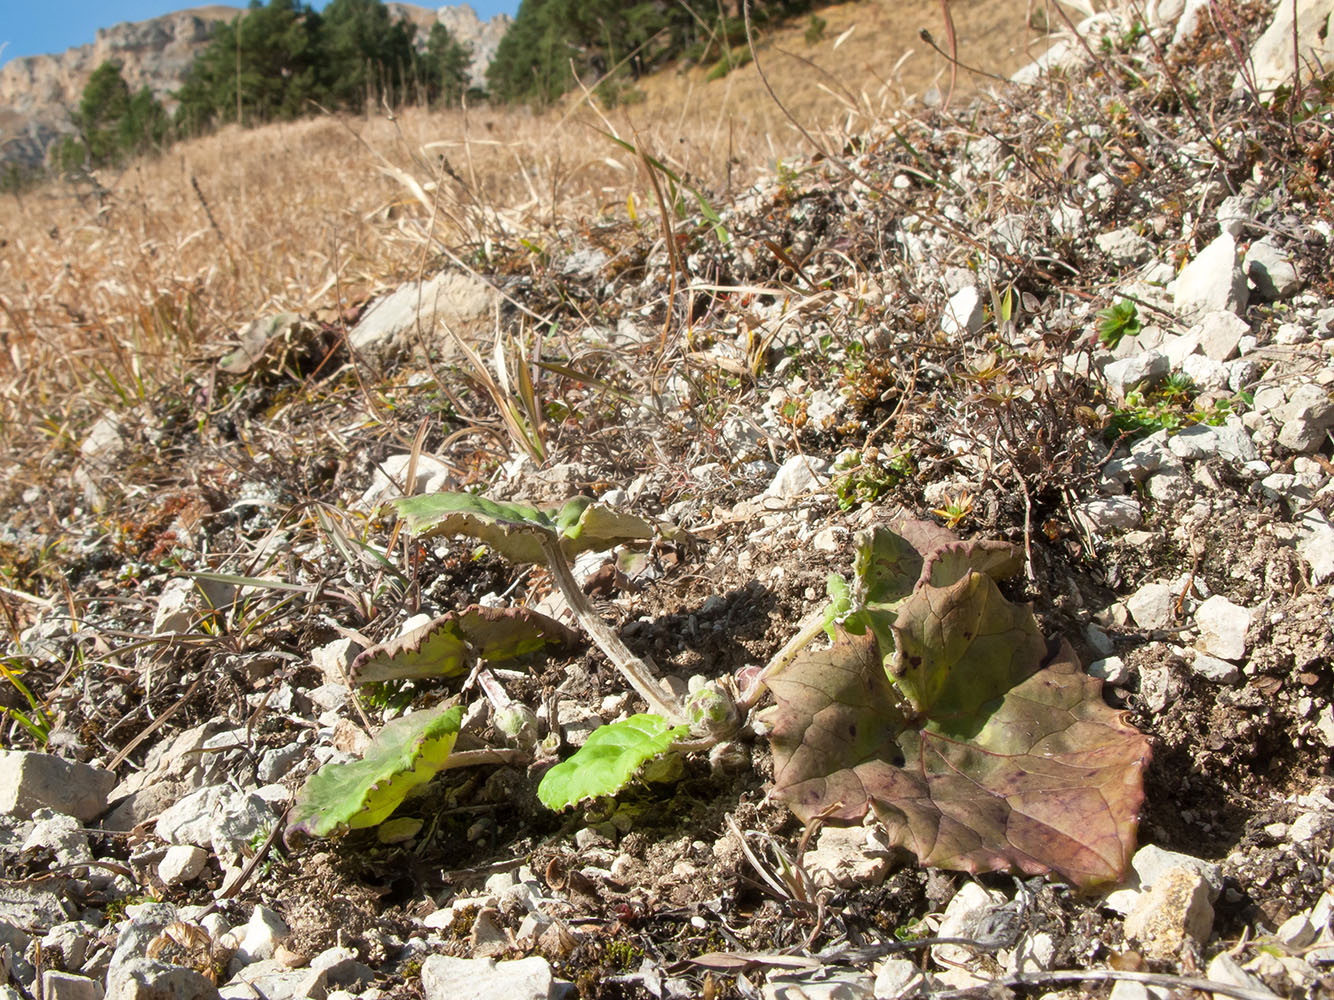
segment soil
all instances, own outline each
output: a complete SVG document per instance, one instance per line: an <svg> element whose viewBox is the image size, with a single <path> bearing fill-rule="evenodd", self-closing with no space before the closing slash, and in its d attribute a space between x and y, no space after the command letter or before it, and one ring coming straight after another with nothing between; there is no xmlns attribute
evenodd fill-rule
<svg viewBox="0 0 1334 1000"><path fill-rule="evenodd" d="M653 546L648 573L602 572L593 596L630 648L674 680L732 678L769 660L825 598L828 574L849 572L852 534L904 510L944 522L938 487L971 494L959 533L1016 543L1030 571L1007 585L1007 597L1030 603L1045 636L1067 636L1085 664L1098 658L1085 629L1093 623L1112 639L1132 678L1103 692L1152 742L1139 840L1219 863L1226 879L1206 946L1151 971L1196 974L1207 959L1310 909L1334 882L1329 831L1298 847L1275 831L1304 812L1295 799L1331 784L1330 751L1311 722L1333 695L1330 585L1316 584L1289 541L1293 514L1225 461L1200 462L1185 500L1153 503L1136 531L1085 537L1072 514L1117 444L1104 385L1061 373L1059 359L1088 344L1086 304L1122 276L1085 238L1053 240L1049 256L1006 262L1000 276L1031 326L951 340L938 335L943 289L926 286L884 243L910 207L944 231L959 216L975 232L1047 195L1055 178L1030 140L1044 114L1014 90L958 111L918 109L900 132L851 136L841 154L905 200L872 199L824 156L728 207L729 247L695 224L681 238L693 270L719 283L792 289L816 302L772 350L746 356L747 335L773 319L773 295L663 303L670 268L656 231L620 226L626 263L571 275L555 265L609 233L571 232L542 260L515 244L494 255L488 277L532 312L562 319L542 352L583 375L543 374L546 460L520 465L483 390L455 358L354 358L330 317L310 316L295 341L242 376L200 363L189 396L148 398L121 414L121 459L100 470L71 447L26 459L0 490L0 565L7 587L77 611L77 634L33 601L2 601L25 658L24 683L47 699L51 750L139 769L154 746L204 722L246 731L228 780L252 785L258 755L329 728L311 692L327 681L310 654L348 633L374 643L394 636L407 616L497 600L534 607L551 595L549 576L468 546L402 538L389 515L354 511L376 468L425 428L420 450L452 464L458 485L538 504L623 490L623 505L681 528ZM824 889L813 899L778 890L765 878L804 849L804 826L770 796L774 766L766 739L749 737L729 755L682 754L677 772L560 814L540 806L535 788L552 760L446 771L400 811L424 823L406 843L382 844L373 828L294 848L269 844L261 872L219 907L235 925L262 902L290 925L289 951L308 958L335 944L353 946L386 997L419 995L424 916L463 899L431 950L470 957L479 919L516 934L528 910L516 902L465 904L493 875L527 869L557 903L560 932L497 956L540 955L585 998L647 997L646 967L680 983L673 995L755 997L759 974L692 964L706 953L788 954L870 947L921 932L970 878L1024 900L1023 929L1053 935L1052 968L1085 969L1131 953L1120 916L1058 881L923 869L896 855L883 882ZM1121 76L1094 71L1051 84L1047 108L1069 105L1070 126L1104 123L1121 137L1068 156L1062 171L1125 173L1138 157L1159 165L1106 206L1099 228L1166 210L1179 234L1194 176L1165 167L1193 134L1165 83L1146 93ZM1193 672L1183 654L1189 615L1171 630L1137 629L1121 602L1149 580L1178 581L1183 607L1216 593L1255 611L1242 679L1222 685ZM638 706L607 659L591 645L503 675L508 694L540 712L563 701L611 716ZM148 895L181 906L211 906L224 874L216 857L200 881L166 887L152 876L155 841L148 825L96 839L98 859L134 870L130 884L69 882L71 896L106 916ZM232 607L201 613L188 635L153 628L161 588L180 573L209 570L303 585L304 591L254 591ZM849 450L870 457L832 488L765 507L754 502L789 454L834 459ZM998 136L1028 168L954 193L946 179L981 135ZM460 685L421 681L363 697L366 711L454 696ZM1221 127L1243 120L1216 67L1202 61L1192 82L1217 100ZM643 345L609 351L600 343L620 319L652 332ZM6 852L7 878L44 877L50 857ZM832 420L809 416L822 389L850 400ZM650 416L633 401L671 390L687 400ZM1289 207L1328 221L1329 199L1318 192ZM1158 133L1106 111L1113 100L1155 120ZM1328 975L1313 986L1268 982L1285 997L1331 990ZM1283 144L1327 185L1328 160ZM975 247L940 251L951 266L979 267ZM295 792L316 764L309 752L282 782ZM1247 319L1271 331L1281 311L1255 305ZM370 418L370 392L394 404L387 424ZM503 741L485 722L467 735L472 747ZM1217 235L1207 220L1167 256ZM363 543L385 553L393 571L356 554ZM665 321L682 345L655 354ZM1299 143L1275 123L1263 142ZM6 708L25 708L17 688L5 687Z"/></svg>

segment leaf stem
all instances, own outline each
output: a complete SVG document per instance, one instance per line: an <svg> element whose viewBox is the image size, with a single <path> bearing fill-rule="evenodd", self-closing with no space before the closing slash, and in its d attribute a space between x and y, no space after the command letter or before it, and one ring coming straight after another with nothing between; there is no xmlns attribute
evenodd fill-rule
<svg viewBox="0 0 1334 1000"><path fill-rule="evenodd" d="M517 749L499 748L484 748L471 750L457 751L451 753L440 770L444 771L455 768L488 764L514 764L531 760L531 755Z"/></svg>
<svg viewBox="0 0 1334 1000"><path fill-rule="evenodd" d="M650 709L673 723L684 721L684 715L679 705L664 694L654 675L654 669L649 663L633 654L610 626L606 624L593 607L575 580L555 534L543 532L538 535L556 586L582 626L598 647L617 668L636 692L644 699Z"/></svg>
<svg viewBox="0 0 1334 1000"><path fill-rule="evenodd" d="M824 631L825 617L825 608L822 607L802 621L798 628L798 632L772 657L756 680L750 694L739 706L743 711L749 710L757 703L766 688L768 678L786 668L811 641Z"/></svg>

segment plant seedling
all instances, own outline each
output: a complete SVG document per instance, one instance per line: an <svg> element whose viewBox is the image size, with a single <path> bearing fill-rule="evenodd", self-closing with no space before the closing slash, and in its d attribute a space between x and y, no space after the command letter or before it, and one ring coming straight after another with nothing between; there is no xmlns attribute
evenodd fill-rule
<svg viewBox="0 0 1334 1000"><path fill-rule="evenodd" d="M654 527L640 518L610 510L582 497L570 500L556 511L546 512L520 504L495 502L468 494L440 493L393 501L416 536L462 535L483 541L514 562L545 562L555 585L586 632L650 708L650 712L597 728L586 744L565 762L551 769L539 784L539 799L556 810L593 796L613 794L626 784L641 765L693 731L712 745L737 730L738 715L729 695L716 684L697 685L684 706L666 694L657 681L654 666L633 654L596 612L574 578L567 559L575 553L653 537Z"/></svg>
<svg viewBox="0 0 1334 1000"><path fill-rule="evenodd" d="M1099 342L1108 349L1115 349L1125 336L1135 337L1140 333L1142 327L1135 302L1129 299L1124 299L1098 313L1099 325Z"/></svg>

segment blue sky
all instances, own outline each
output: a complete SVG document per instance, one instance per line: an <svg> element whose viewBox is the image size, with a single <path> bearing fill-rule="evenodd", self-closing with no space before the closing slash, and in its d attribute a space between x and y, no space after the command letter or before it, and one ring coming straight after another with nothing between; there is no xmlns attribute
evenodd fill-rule
<svg viewBox="0 0 1334 1000"><path fill-rule="evenodd" d="M18 56L46 53L57 53L69 48L93 42L96 29L127 21L139 21L174 11L204 4L190 0L0 0L0 65ZM515 14L519 0L472 0L471 5L484 20L499 12ZM247 0L223 0L226 5L244 7ZM312 5L322 9L328 0L318 0ZM438 7L440 3L422 2L419 6Z"/></svg>

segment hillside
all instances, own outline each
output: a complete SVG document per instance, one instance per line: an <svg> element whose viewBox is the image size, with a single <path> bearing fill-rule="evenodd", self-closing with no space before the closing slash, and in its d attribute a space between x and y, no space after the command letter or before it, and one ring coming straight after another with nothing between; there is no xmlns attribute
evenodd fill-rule
<svg viewBox="0 0 1334 1000"><path fill-rule="evenodd" d="M0 722L0 936L9 996L427 998L730 1000L1154 997L1314 1000L1334 994L1334 225L1329 0L1270 7L1170 4L1070 16L1039 32L1025 3L920 8L860 0L755 39L754 62L711 82L702 69L641 78L613 109L588 92L546 112L495 108L319 118L247 131L229 127L81 187L51 186L0 201ZM966 65L956 83L917 27Z"/></svg>

